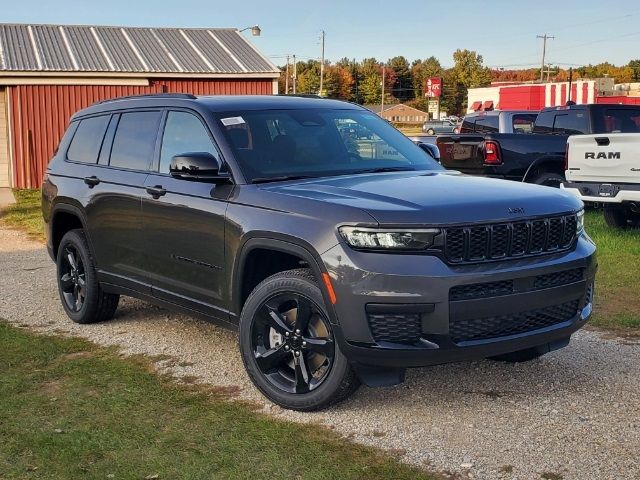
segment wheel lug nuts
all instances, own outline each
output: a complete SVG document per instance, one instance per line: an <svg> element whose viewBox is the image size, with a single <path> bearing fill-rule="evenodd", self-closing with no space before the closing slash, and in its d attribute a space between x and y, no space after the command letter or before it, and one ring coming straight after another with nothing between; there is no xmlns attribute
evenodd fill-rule
<svg viewBox="0 0 640 480"><path fill-rule="evenodd" d="M288 333L287 331L285 334L286 337L289 337L290 335L289 331Z"/></svg>
<svg viewBox="0 0 640 480"><path fill-rule="evenodd" d="M285 347L284 347L286 351L289 351L290 349L289 345L285 345Z"/></svg>
<svg viewBox="0 0 640 480"><path fill-rule="evenodd" d="M295 356L298 357L300 356L300 352L299 351L295 351Z"/></svg>
<svg viewBox="0 0 640 480"><path fill-rule="evenodd" d="M306 347L307 346L307 342L305 341L303 341L302 344L303 347Z"/></svg>
<svg viewBox="0 0 640 480"><path fill-rule="evenodd" d="M296 334L300 334L301 333L299 329L296 329L295 332Z"/></svg>

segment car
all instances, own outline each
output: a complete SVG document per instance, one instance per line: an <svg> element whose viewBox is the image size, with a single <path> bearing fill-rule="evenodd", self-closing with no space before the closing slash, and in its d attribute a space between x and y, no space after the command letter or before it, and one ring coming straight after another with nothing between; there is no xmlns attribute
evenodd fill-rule
<svg viewBox="0 0 640 480"><path fill-rule="evenodd" d="M47 171L41 193L48 251L56 263L56 280L62 306L72 321L83 324L113 319L121 295L136 297L164 307L214 321L237 330L240 357L252 382L269 400L285 408L303 411L323 409L350 396L361 382L373 387L401 383L407 368L490 357L502 361L527 361L568 344L572 334L586 323L591 313L593 284L596 267L595 246L583 230L583 203L566 191L467 176L444 170L433 158L378 116L359 106L335 100L281 96L196 96L185 94L160 94L102 101L74 114ZM371 135L371 140L345 139L337 127L346 120L356 122Z"/></svg>
<svg viewBox="0 0 640 480"><path fill-rule="evenodd" d="M612 228L621 229L640 227L640 142L640 112L634 114L631 110L618 111L614 106L610 111L608 124L610 133L593 135L584 135L569 137L567 148L567 180L561 187L572 193L585 202L602 204L605 222Z"/></svg>
<svg viewBox="0 0 640 480"><path fill-rule="evenodd" d="M439 120L430 120L424 123L422 127L423 132L429 135L433 135L443 133L453 133L458 126L458 122L449 119Z"/></svg>
<svg viewBox="0 0 640 480"><path fill-rule="evenodd" d="M532 129L530 123L531 113L522 113L502 118L493 112L484 112L473 116L474 126L470 126L470 121L463 122L460 135L440 135L435 141L441 153L441 162L446 168L456 170L466 174L491 177L536 184L558 188L565 180L565 151L568 137L575 135L606 133L608 128L606 122L610 116L608 112L613 109L626 115L640 115L640 106L627 105L585 104L544 108L536 117ZM526 131L519 133L506 133L504 128L525 128ZM518 127L516 121L521 122Z"/></svg>

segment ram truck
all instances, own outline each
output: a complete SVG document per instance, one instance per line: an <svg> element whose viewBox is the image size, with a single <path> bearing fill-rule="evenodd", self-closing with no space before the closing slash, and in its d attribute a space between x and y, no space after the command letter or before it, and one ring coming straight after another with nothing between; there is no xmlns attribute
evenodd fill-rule
<svg viewBox="0 0 640 480"><path fill-rule="evenodd" d="M640 128L637 133L614 133L606 135L590 135L570 137L568 142L566 181L561 187L572 193L585 202L593 202L602 203L605 221L610 227L617 228L636 227L640 225ZM640 126L640 114L637 118L637 126Z"/></svg>
<svg viewBox="0 0 640 480"><path fill-rule="evenodd" d="M442 135L437 138L436 143L441 154L441 163L446 168L460 171L466 174L498 178L558 187L565 181L565 151L568 138L573 135L604 134L618 132L635 132L638 127L634 120L640 116L640 106L599 104L588 104L545 108L537 116L530 134L514 133L501 133L495 128L457 135Z"/></svg>

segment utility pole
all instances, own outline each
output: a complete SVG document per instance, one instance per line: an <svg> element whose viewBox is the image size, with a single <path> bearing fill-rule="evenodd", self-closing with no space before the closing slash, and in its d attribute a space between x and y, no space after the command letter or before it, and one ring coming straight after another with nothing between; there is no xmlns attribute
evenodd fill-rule
<svg viewBox="0 0 640 480"><path fill-rule="evenodd" d="M296 56L297 55L293 54L293 76L292 80L293 86L293 94L295 95L297 92L297 67Z"/></svg>
<svg viewBox="0 0 640 480"><path fill-rule="evenodd" d="M537 35L536 39L537 38L539 38L543 39L543 43L542 60L541 67L540 82L544 81L545 56L546 52L546 44L548 39L556 39L554 38L556 37L545 34L543 35Z"/></svg>
<svg viewBox="0 0 640 480"><path fill-rule="evenodd" d="M286 58L286 67L285 86L285 95L288 95L289 91L289 55L287 55Z"/></svg>
<svg viewBox="0 0 640 480"><path fill-rule="evenodd" d="M325 32L323 29L321 32L321 53L320 76L320 81L319 96L323 96L323 80L324 76L325 58Z"/></svg>
<svg viewBox="0 0 640 480"><path fill-rule="evenodd" d="M385 86L385 65L383 65L382 70L381 92L382 93L381 98L381 106L380 115L381 117L384 109Z"/></svg>

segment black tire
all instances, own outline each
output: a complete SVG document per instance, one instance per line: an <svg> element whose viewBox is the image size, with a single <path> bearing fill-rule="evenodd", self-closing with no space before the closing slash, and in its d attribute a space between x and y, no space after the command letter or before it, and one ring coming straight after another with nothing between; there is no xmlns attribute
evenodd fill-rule
<svg viewBox="0 0 640 480"><path fill-rule="evenodd" d="M565 177L561 174L556 173L552 172L544 172L533 178L534 179L530 182L535 184L557 188L566 181Z"/></svg>
<svg viewBox="0 0 640 480"><path fill-rule="evenodd" d="M109 320L114 316L119 300L119 295L103 292L97 280L94 263L90 253L84 232L80 229L68 231L63 237L59 246L56 260L58 289L62 305L70 319L76 323L86 324Z"/></svg>
<svg viewBox="0 0 640 480"><path fill-rule="evenodd" d="M251 292L243 308L240 319L239 338L240 351L247 373L254 384L268 399L284 408L302 411L311 411L323 409L350 396L359 387L359 380L347 360L338 347L320 289L311 271L307 269L297 269L274 274L263 281ZM317 350L322 343L322 353ZM299 316L302 311L309 314Z"/></svg>
<svg viewBox="0 0 640 480"><path fill-rule="evenodd" d="M435 135L435 130L431 129L429 129L425 132L429 135Z"/></svg>
<svg viewBox="0 0 640 480"><path fill-rule="evenodd" d="M608 226L612 228L625 229L638 226L640 218L639 214L631 211L629 207L621 204L605 204L603 210L604 219Z"/></svg>
<svg viewBox="0 0 640 480"><path fill-rule="evenodd" d="M534 347L532 348L526 349L518 351L505 354L488 357L491 360L504 362L509 363L518 363L530 361L538 358L545 354L541 352L539 348Z"/></svg>

